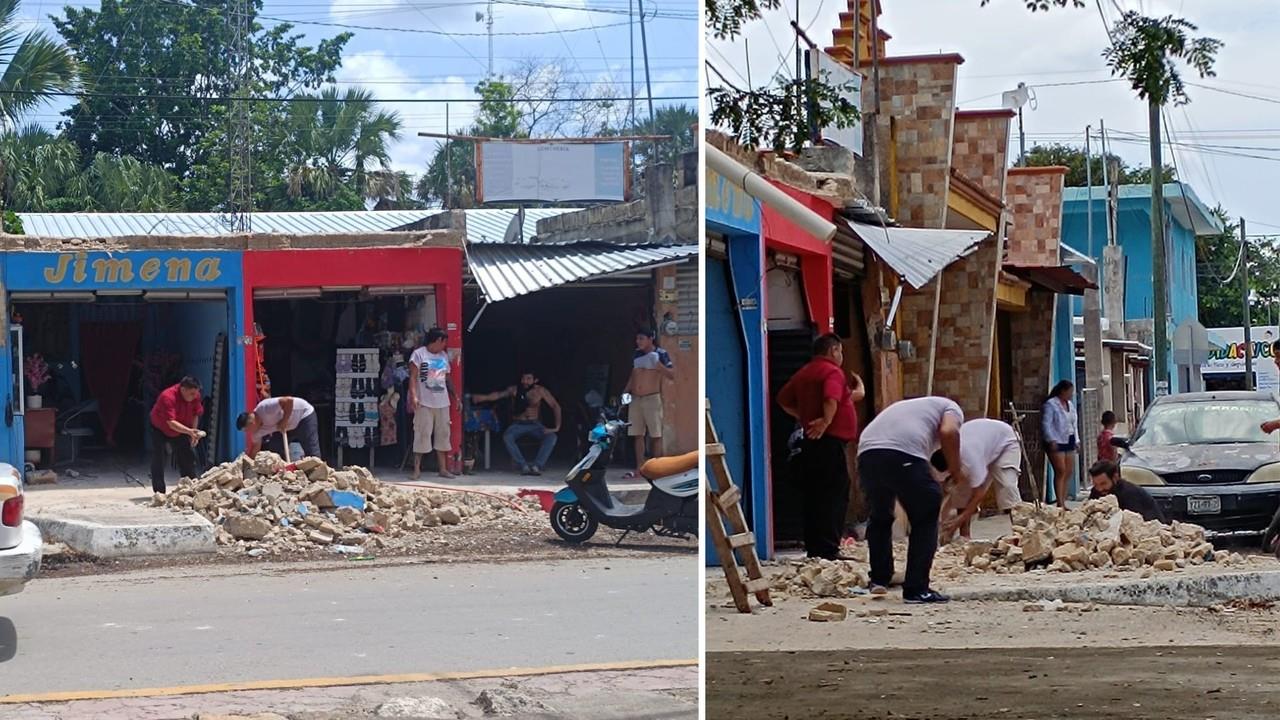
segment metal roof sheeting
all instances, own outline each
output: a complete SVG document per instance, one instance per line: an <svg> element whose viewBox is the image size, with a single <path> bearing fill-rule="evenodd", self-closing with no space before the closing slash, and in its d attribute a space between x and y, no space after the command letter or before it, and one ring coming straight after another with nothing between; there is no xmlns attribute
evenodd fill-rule
<svg viewBox="0 0 1280 720"><path fill-rule="evenodd" d="M946 267L976 250L979 243L992 234L988 231L904 228L880 226L848 221L849 225L867 247L901 276L915 289L920 289Z"/></svg>
<svg viewBox="0 0 1280 720"><path fill-rule="evenodd" d="M465 210L467 240L468 244L503 243L506 232L517 212L515 209L482 209ZM542 219L577 211L581 208L531 208L525 210L525 217L523 225L523 239L526 243L537 234L537 222Z"/></svg>
<svg viewBox="0 0 1280 720"><path fill-rule="evenodd" d="M233 234L226 225L225 216L217 213L19 213L26 235L55 238L107 238L111 237L180 235L187 236L220 236ZM255 213L251 217L253 233L304 235L394 231L438 214L441 210L413 210L406 211L267 212Z"/></svg>
<svg viewBox="0 0 1280 720"><path fill-rule="evenodd" d="M698 245L668 246L621 246L600 242L553 246L501 244L490 243L471 245L468 250L468 268L489 302L496 302L559 286L623 272L667 264L698 255Z"/></svg>

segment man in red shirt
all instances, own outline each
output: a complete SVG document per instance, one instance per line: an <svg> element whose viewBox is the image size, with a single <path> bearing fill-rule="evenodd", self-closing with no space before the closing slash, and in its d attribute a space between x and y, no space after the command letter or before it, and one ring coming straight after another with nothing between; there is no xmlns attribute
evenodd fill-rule
<svg viewBox="0 0 1280 720"><path fill-rule="evenodd" d="M164 476L165 462L165 447L171 448L182 477L194 477L196 473L194 449L204 433L198 429L200 417L203 413L200 381L188 375L178 383L164 390L159 394L151 411L150 420L152 427L152 457L151 476L154 492L163 494L167 491Z"/></svg>
<svg viewBox="0 0 1280 720"><path fill-rule="evenodd" d="M802 486L805 545L807 556L834 559L838 556L849 498L850 480L845 451L847 443L856 441L858 433L857 415L853 404L864 398L865 390L860 378L843 370L843 350L840 338L833 334L820 336L814 343L812 359L791 378L778 394L779 406L801 424L804 435L800 448L798 481Z"/></svg>

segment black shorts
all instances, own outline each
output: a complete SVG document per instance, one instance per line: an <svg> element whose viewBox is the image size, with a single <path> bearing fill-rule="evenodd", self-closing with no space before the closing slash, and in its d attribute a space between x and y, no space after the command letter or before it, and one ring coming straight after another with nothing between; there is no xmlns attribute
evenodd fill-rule
<svg viewBox="0 0 1280 720"><path fill-rule="evenodd" d="M1077 441L1074 435L1069 438L1068 443L1060 443L1056 444L1056 451L1060 453L1075 452L1077 449Z"/></svg>

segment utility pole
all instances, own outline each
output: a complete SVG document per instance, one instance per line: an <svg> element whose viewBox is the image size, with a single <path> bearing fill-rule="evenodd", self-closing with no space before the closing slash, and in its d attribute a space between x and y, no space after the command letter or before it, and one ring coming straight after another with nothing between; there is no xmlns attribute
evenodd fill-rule
<svg viewBox="0 0 1280 720"><path fill-rule="evenodd" d="M637 0L637 5L640 17L640 24L645 80L648 103L650 127L650 133L655 131L653 98L649 65L649 58L647 50L647 39L644 13L643 0ZM656 156L656 140L655 142L654 151Z"/></svg>
<svg viewBox="0 0 1280 720"><path fill-rule="evenodd" d="M445 130L445 160L446 184L444 202L444 209L452 209L452 200L451 196L452 182L451 151L450 139L448 136L451 132L450 128L449 111L449 103L445 103L445 121L446 125ZM475 152L479 152L478 144L474 144Z"/></svg>
<svg viewBox="0 0 1280 720"><path fill-rule="evenodd" d="M634 41L634 0L629 0L629 5L628 9L629 17L628 25L629 31L629 57L630 79L629 122L628 127L634 129L635 123L636 87Z"/></svg>
<svg viewBox="0 0 1280 720"><path fill-rule="evenodd" d="M488 0L487 7L487 20L486 24L487 28L488 42L488 79L492 80L494 73L493 67L494 65L494 42L493 27L494 23L493 6L493 0Z"/></svg>
<svg viewBox="0 0 1280 720"><path fill-rule="evenodd" d="M1256 390L1253 362L1253 346L1251 330L1251 316L1248 256L1248 244L1246 232L1246 221L1242 216L1239 230L1241 246L1240 257L1240 266L1244 317L1243 321L1245 356L1245 362L1246 390Z"/></svg>
<svg viewBox="0 0 1280 720"><path fill-rule="evenodd" d="M1163 200L1163 175L1161 133L1161 106L1153 96L1148 100L1149 122L1149 139L1151 159L1152 187L1151 230L1153 278L1154 351L1155 391L1156 398L1170 393L1168 328L1167 261Z"/></svg>
<svg viewBox="0 0 1280 720"><path fill-rule="evenodd" d="M228 109L229 131L228 135L229 165L229 181L227 207L230 229L236 233L248 233L252 231L251 213L252 209L252 126L250 98L253 92L252 79L253 67L249 43L250 27L249 0L232 0L228 7L227 21L230 26L232 40L230 66L237 99L232 100Z"/></svg>

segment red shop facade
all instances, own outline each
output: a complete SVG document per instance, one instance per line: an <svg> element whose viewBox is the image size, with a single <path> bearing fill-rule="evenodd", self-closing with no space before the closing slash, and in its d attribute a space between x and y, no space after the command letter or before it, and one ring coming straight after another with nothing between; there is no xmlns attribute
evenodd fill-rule
<svg viewBox="0 0 1280 720"><path fill-rule="evenodd" d="M802 520L797 483L790 481L788 439L795 426L795 421L777 406L776 398L783 385L810 359L813 340L819 335L833 331L833 254L831 245L803 230L766 204L762 206L762 234L766 250L764 280L766 328L766 361L769 402L770 482L770 500L773 510L773 535L776 544L786 545L802 538ZM781 183L772 183L824 219L831 220L835 217L835 206L823 199Z"/></svg>
<svg viewBox="0 0 1280 720"><path fill-rule="evenodd" d="M406 412L409 357L427 330L438 327L447 333L453 383L459 394L463 389L462 336L462 275L464 250L459 246L298 249L245 251L244 255L246 408L253 408L264 396L302 396L318 408L322 452L327 461L396 468L402 466L412 444L412 416ZM462 414L455 406L452 412L450 467L453 472L461 472ZM423 459L423 472L435 471L434 459Z"/></svg>

